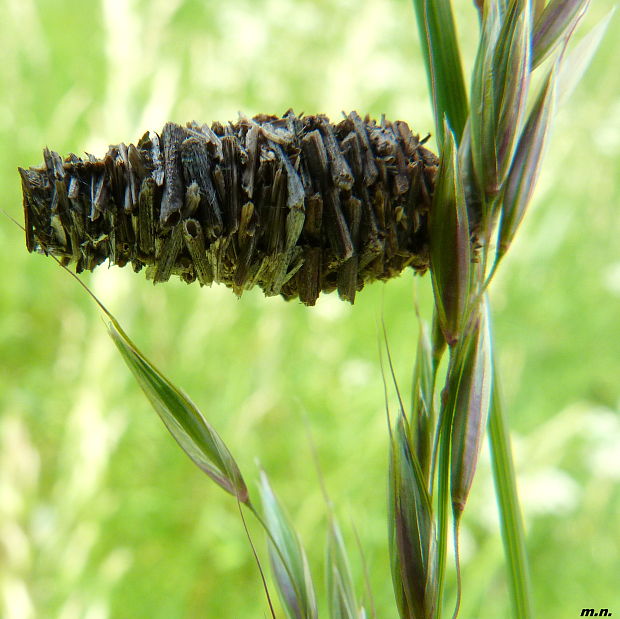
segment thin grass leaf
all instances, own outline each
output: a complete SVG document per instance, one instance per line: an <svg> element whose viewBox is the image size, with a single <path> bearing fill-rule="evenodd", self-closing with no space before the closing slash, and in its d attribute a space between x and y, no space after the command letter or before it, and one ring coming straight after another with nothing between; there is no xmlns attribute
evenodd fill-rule
<svg viewBox="0 0 620 619"><path fill-rule="evenodd" d="M330 611L330 618L335 619L356 619L359 615L354 586L344 541L337 521L334 514L330 514L329 522L326 563L326 585Z"/></svg>
<svg viewBox="0 0 620 619"><path fill-rule="evenodd" d="M581 80L593 58L607 30L609 23L615 12L615 6L607 14L596 26L591 29L575 47L568 56L562 59L560 69L558 73L557 92L557 96L558 106L561 106L570 96Z"/></svg>
<svg viewBox="0 0 620 619"><path fill-rule="evenodd" d="M458 164L455 140L450 128L446 125L443 154L436 182L433 204L429 219L430 257L432 280L438 317L441 329L448 344L452 346L458 339L469 293L471 261L470 232L463 185Z"/></svg>
<svg viewBox="0 0 620 619"><path fill-rule="evenodd" d="M444 128L444 118L448 118L448 123L454 132L457 143L459 142L468 116L468 105L460 55L450 0L413 0L430 91L432 97L437 139L440 148L445 143Z"/></svg>
<svg viewBox="0 0 620 619"><path fill-rule="evenodd" d="M275 579L283 606L289 619L316 619L318 615L315 592L306 555L297 535L274 493L264 472L261 472L260 492L265 522L268 533L268 544L270 560Z"/></svg>
<svg viewBox="0 0 620 619"><path fill-rule="evenodd" d="M217 433L187 396L173 384L145 358L110 313L105 310L111 321L107 328L122 357L152 405L176 441L197 466L222 488L237 498L241 503L250 504L247 488L234 458Z"/></svg>
<svg viewBox="0 0 620 619"><path fill-rule="evenodd" d="M556 67L549 74L529 115L528 119L520 137L512 165L507 178L503 195L496 262L506 253L524 216L534 190L537 181L555 107L555 95Z"/></svg>
<svg viewBox="0 0 620 619"><path fill-rule="evenodd" d="M401 414L390 442L389 494L388 499L388 531L393 585L399 614L402 619L429 619L434 616L437 600L435 553L435 535L431 501L426 488L426 482L409 441L405 417Z"/></svg>
<svg viewBox="0 0 620 619"><path fill-rule="evenodd" d="M420 327L417 352L412 384L412 403L410 425L413 431L412 444L423 475L426 480L429 489L430 475L433 447L433 440L436 420L435 416L433 396L434 390L435 374L433 368L433 352L427 325L420 321Z"/></svg>
<svg viewBox="0 0 620 619"><path fill-rule="evenodd" d="M452 505L455 521L459 518L465 506L471 488L488 416L492 378L491 347L488 319L488 307L486 301L472 329L465 334L455 353L455 362L448 377L447 406L452 413L450 481Z"/></svg>
<svg viewBox="0 0 620 619"><path fill-rule="evenodd" d="M535 22L532 43L532 70L540 65L551 53L561 43L569 36L588 9L590 4L590 0L551 0Z"/></svg>

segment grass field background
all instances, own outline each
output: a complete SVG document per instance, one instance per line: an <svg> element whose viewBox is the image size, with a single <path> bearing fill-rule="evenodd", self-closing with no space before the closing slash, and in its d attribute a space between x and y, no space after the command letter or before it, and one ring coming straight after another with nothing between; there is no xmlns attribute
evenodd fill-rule
<svg viewBox="0 0 620 619"><path fill-rule="evenodd" d="M92 301L51 259L27 254L21 230L0 216L0 616L12 619L43 617L103 619L250 618L266 616L266 603L234 502L194 467L166 432L119 358ZM404 120L424 136L433 126L413 12L408 0L231 0L224 2L189 0L0 0L0 206L19 221L22 216L18 167L39 164L44 145L60 152L104 154L109 143L137 140L146 129L159 130L167 120L233 121L239 113L323 112L337 119L343 109ZM519 238L493 284L492 304L505 403L509 412L526 523L536 605L540 618L577 617L584 606L620 612L620 322L620 89L617 15L588 74L558 118L533 206ZM418 334L413 301L430 317L430 280L407 274L385 285L376 283L359 294L353 308L333 295L322 297L314 309L251 292L239 300L225 288L202 289L176 282L155 287L128 269L104 268L82 277L112 311L143 351L192 397L223 436L249 480L256 481L258 459L290 513L307 548L320 597L324 594L323 562L326 512L309 446L311 433L328 490L340 515L361 591L362 575L353 528L362 540L379 619L395 617L388 563L385 517L387 437L377 346L379 319L384 317L400 385L407 394ZM463 526L463 619L509 617L509 606L488 455L485 450ZM471 69L478 30L472 2L456 2L466 70ZM586 24L592 26L610 10L612 1L595 0Z"/></svg>

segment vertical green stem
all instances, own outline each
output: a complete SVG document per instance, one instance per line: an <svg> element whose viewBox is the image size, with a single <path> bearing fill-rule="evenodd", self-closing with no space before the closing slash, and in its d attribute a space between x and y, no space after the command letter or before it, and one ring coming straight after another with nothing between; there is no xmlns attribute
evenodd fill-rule
<svg viewBox="0 0 620 619"><path fill-rule="evenodd" d="M437 464L437 597L437 606L435 619L441 619L443 603L443 596L447 558L447 549L449 536L450 498L450 462L451 432L454 410L446 405L446 394L445 389L441 394L441 405L437 431L438 435ZM448 370L446 376L446 386L449 380L454 357L451 349ZM432 477L430 483L434 483Z"/></svg>
<svg viewBox="0 0 620 619"><path fill-rule="evenodd" d="M450 472L450 434L451 418L449 422L444 418L441 430L438 469L438 486L437 507L438 511L437 554L437 600L436 619L441 619L446 566L449 519L450 510L449 505L450 490L449 486Z"/></svg>
<svg viewBox="0 0 620 619"><path fill-rule="evenodd" d="M500 524L507 563L509 584L512 598L514 616L518 619L530 619L534 616L532 604L531 588L522 518L519 503L507 421L502 407L497 368L494 361L493 391L489 423L489 438L492 466L500 516Z"/></svg>

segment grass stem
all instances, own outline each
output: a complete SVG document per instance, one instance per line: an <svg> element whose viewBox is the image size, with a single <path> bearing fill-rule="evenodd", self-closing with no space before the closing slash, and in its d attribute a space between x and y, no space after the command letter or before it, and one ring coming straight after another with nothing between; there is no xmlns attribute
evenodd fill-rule
<svg viewBox="0 0 620 619"><path fill-rule="evenodd" d="M439 439L438 467L437 476L437 598L436 619L441 619L447 557L447 551L449 531L450 497L450 453L452 414L442 403L442 409L440 417L440 424L438 429ZM448 369L448 378L451 373Z"/></svg>
<svg viewBox="0 0 620 619"><path fill-rule="evenodd" d="M513 614L518 619L530 619L534 616L533 611L530 580L523 524L519 502L507 420L503 410L499 388L497 368L494 361L494 375L489 427L489 439L492 467L500 516L500 523L507 564L509 584L513 607Z"/></svg>

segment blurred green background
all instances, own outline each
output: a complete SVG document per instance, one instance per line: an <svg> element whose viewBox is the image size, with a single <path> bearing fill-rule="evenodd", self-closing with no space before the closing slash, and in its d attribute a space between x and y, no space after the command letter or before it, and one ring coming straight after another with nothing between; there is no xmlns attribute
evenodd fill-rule
<svg viewBox="0 0 620 619"><path fill-rule="evenodd" d="M122 364L90 299L52 260L26 253L22 231L0 216L0 616L10 619L266 617L267 606L234 502L195 468L171 439ZM423 135L434 129L410 0L0 0L0 206L18 220L22 218L18 166L39 164L46 145L62 153L87 151L102 156L110 142L135 141L147 129L159 130L167 120L233 120L239 113L324 112L333 118L350 109L407 121ZM528 534L536 606L541 618L577 617L584 606L620 612L620 217L620 41L617 16L587 76L559 114L534 203L518 240L493 284L492 298L498 351ZM321 598L326 511L309 447L311 432L329 492L336 505L354 558L356 580L364 584L353 530L361 537L379 619L395 617L387 555L385 509L387 438L377 347L377 321L384 315L401 388L408 390L418 330L412 300L430 317L430 280L406 274L396 281L367 287L352 307L328 295L313 309L248 292L240 301L225 288L204 289L175 282L155 287L129 270L103 268L84 278L151 359L193 398L224 437L248 479L255 483L259 460L303 536ZM508 617L510 612L487 449L463 524L464 619ZM455 2L467 71L472 65L478 25L470 2ZM586 24L594 25L612 6L611 0L595 0ZM264 551L260 532L252 526L260 551Z"/></svg>

